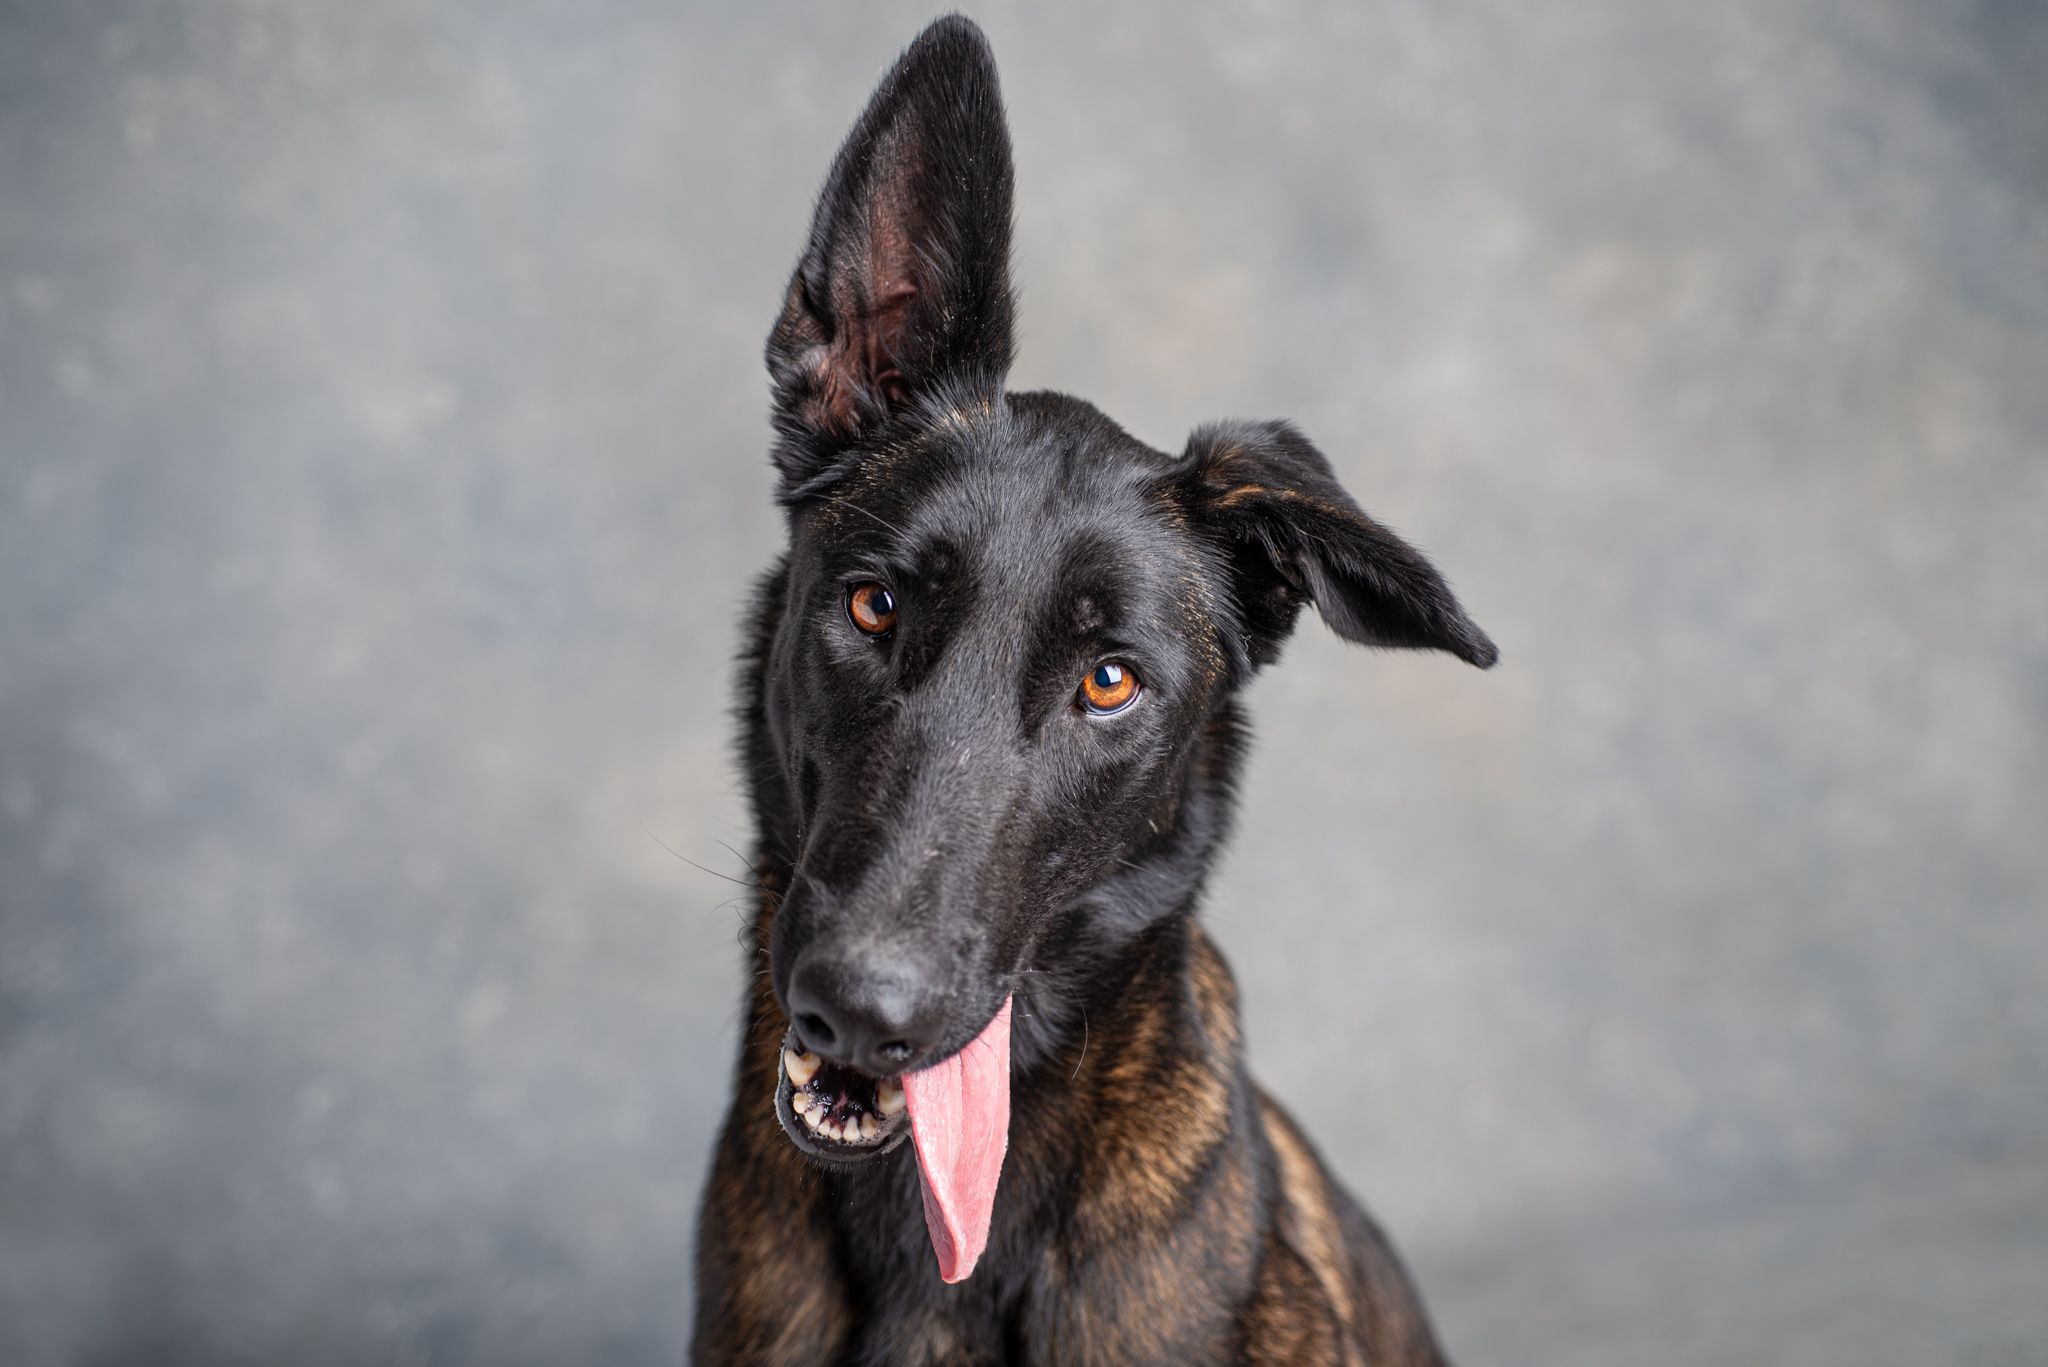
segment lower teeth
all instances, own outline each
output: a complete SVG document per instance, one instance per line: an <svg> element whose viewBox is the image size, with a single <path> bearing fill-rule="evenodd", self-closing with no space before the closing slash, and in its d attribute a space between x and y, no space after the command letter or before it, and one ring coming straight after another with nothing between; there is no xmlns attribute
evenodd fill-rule
<svg viewBox="0 0 2048 1367"><path fill-rule="evenodd" d="M895 1133L906 1109L904 1095L898 1080L859 1078L859 1088L851 1093L845 1090L845 1080L818 1056L795 1046L793 1035L780 1054L785 1084L791 1087L790 1108L812 1135L847 1145L873 1145Z"/></svg>
<svg viewBox="0 0 2048 1367"><path fill-rule="evenodd" d="M876 1142L891 1130L889 1122L872 1114L847 1115L837 1121L832 1118L833 1106L807 1092L797 1091L792 1100L792 1111L802 1119L810 1133L842 1143L865 1144Z"/></svg>

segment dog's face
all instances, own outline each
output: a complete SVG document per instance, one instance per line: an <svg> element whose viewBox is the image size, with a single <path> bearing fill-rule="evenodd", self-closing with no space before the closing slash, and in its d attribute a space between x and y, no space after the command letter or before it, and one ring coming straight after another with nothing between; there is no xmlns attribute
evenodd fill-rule
<svg viewBox="0 0 2048 1367"><path fill-rule="evenodd" d="M761 699L771 761L794 823L793 876L773 924L771 983L792 1024L778 1110L800 1148L844 1162L888 1151L905 1133L894 1078L952 1056L977 1039L1054 936L1076 935L1073 907L1172 835L1209 720L1257 666L1273 658L1306 600L1344 637L1370 644L1440 648L1485 667L1494 651L1423 557L1359 510L1309 443L1284 423L1202 428L1177 457L1146 448L1086 403L1054 394L1010 394L1010 154L992 60L971 24L942 20L917 41L883 83L837 158L768 349L779 438L775 453L792 538ZM829 1117L811 1116L806 1089L837 1097Z"/></svg>

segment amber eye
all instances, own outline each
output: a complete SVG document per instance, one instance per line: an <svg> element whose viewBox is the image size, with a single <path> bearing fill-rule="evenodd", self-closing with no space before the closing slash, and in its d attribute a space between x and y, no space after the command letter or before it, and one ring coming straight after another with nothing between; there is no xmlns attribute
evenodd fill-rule
<svg viewBox="0 0 2048 1367"><path fill-rule="evenodd" d="M889 632L897 622L897 609L893 595L887 587L877 582L870 581L855 585L850 592L848 604L849 617L858 629L871 636L882 636Z"/></svg>
<svg viewBox="0 0 2048 1367"><path fill-rule="evenodd" d="M1140 690L1138 678L1128 666L1116 661L1106 661L1096 665L1084 678L1077 696L1083 707L1091 713L1105 715L1121 711L1134 701Z"/></svg>

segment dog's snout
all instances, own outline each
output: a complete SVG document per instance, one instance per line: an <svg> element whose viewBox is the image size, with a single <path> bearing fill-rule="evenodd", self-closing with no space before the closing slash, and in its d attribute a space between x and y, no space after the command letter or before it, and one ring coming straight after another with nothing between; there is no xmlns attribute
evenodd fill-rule
<svg viewBox="0 0 2048 1367"><path fill-rule="evenodd" d="M868 964L858 959L805 957L792 973L786 1003L801 1042L813 1052L875 1075L888 1076L911 1070L932 1051L944 1030L943 996L921 977L897 964Z"/></svg>

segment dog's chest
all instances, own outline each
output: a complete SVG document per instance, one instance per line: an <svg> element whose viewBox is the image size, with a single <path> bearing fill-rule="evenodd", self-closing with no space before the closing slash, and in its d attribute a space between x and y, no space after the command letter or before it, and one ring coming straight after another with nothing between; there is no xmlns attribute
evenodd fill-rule
<svg viewBox="0 0 2048 1367"><path fill-rule="evenodd" d="M849 1367L998 1364L1026 1367L1106 1367L1137 1362L1222 1362L1232 1360L1239 1335L1239 1312L1251 1292L1249 1251L1222 1245L1236 1242L1227 1221L1219 1225L1150 1230L1110 1247L1075 1237L1047 1200L1032 1212L1023 1201L999 1205L989 1253L969 1281L947 1287L934 1276L921 1219L901 1217L918 1209L914 1173L905 1172L906 1190L891 1182L872 1183L835 1212L843 1230L849 1219L867 1229L868 1241L857 1257L844 1263L856 1312L847 1351L837 1360Z"/></svg>

